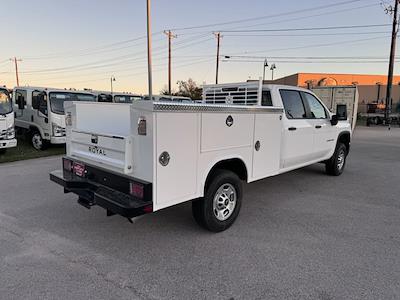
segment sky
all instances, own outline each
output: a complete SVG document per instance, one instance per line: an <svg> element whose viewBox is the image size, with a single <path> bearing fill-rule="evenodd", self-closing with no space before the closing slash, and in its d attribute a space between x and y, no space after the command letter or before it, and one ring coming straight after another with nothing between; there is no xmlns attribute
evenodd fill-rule
<svg viewBox="0 0 400 300"><path fill-rule="evenodd" d="M282 1L256 0L239 1L235 0L152 0L153 64L153 93L157 93L168 84L168 42L163 30L170 30L178 36L172 40L172 81L174 90L178 80L193 79L199 84L215 82L216 50L215 32L222 32L219 82L237 82L260 78L263 74L263 62L266 57L269 64L276 63L275 78L301 72L387 74L391 29L391 17L385 13L380 0L307 0L303 1L291 0ZM2 39L0 43L0 85L16 86L14 63L8 59L15 57L23 61L18 62L20 85L66 88L110 90L110 78L115 76L114 90L147 94L146 0L116 0L112 1L96 0L1 0ZM328 27L344 27L361 26L352 28L320 29ZM266 79L271 79L271 71L267 68Z"/></svg>

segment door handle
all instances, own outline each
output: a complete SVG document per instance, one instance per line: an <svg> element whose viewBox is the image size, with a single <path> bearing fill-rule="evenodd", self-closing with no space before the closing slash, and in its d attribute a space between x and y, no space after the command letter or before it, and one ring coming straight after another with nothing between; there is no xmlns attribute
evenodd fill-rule
<svg viewBox="0 0 400 300"><path fill-rule="evenodd" d="M289 127L288 130L290 131L294 131L298 129L295 127Z"/></svg>
<svg viewBox="0 0 400 300"><path fill-rule="evenodd" d="M315 128L317 129L321 129L323 127L320 125L316 125Z"/></svg>

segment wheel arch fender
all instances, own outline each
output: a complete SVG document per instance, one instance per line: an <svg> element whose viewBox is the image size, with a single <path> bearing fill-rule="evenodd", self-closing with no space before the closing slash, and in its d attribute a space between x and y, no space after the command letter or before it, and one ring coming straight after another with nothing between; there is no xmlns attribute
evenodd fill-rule
<svg viewBox="0 0 400 300"><path fill-rule="evenodd" d="M337 140L336 146L340 143L341 143L345 144L347 151L348 154L350 150L351 138L351 132L346 130L339 133Z"/></svg>
<svg viewBox="0 0 400 300"><path fill-rule="evenodd" d="M226 157L219 159L214 160L208 167L204 173L201 184L201 190L203 194L212 177L214 172L219 169L232 171L234 173L242 180L247 182L248 180L249 169L245 161L242 157L236 157Z"/></svg>
<svg viewBox="0 0 400 300"><path fill-rule="evenodd" d="M29 128L29 130L31 133L37 131L39 132L43 140L44 138L45 140L45 137L43 129L38 126L34 125L30 125Z"/></svg>

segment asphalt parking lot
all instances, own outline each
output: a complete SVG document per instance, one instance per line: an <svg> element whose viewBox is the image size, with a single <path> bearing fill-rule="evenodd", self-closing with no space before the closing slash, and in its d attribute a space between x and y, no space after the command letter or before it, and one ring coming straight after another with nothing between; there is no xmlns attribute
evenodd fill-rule
<svg viewBox="0 0 400 300"><path fill-rule="evenodd" d="M77 204L74 194L63 194L62 189L47 178L49 172L60 167L60 157L47 158L0 165L0 299L248 299L400 299L400 128L360 128L356 130L345 173L339 177L326 176L322 165L316 165L251 184L246 187L241 213L234 226L227 231L217 234L205 232L192 221L190 204L185 204L135 219L133 224L118 216L106 217L105 211L99 208L88 210Z"/></svg>

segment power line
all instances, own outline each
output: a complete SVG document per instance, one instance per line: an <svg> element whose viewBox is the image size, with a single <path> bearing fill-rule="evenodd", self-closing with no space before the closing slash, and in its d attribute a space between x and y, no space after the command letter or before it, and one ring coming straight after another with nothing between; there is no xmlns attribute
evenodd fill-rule
<svg viewBox="0 0 400 300"><path fill-rule="evenodd" d="M241 26L242 30L244 28L257 27L255 26L267 25L285 23L293 21L306 19L323 16L336 14L345 12L349 12L354 10L358 10L371 7L376 6L379 4L375 3L373 4L372 4L361 6L332 11L332 10L322 13L305 16L298 17L292 18L282 19L278 21L266 22L255 24L243 26ZM237 29L238 27L234 28L229 28L232 29Z"/></svg>
<svg viewBox="0 0 400 300"><path fill-rule="evenodd" d="M273 37L297 37L318 36L332 36L353 35L363 35L384 34L390 34L390 32L388 31L373 31L371 32L349 32L327 33L323 33L291 34L228 34L224 34L224 36L231 37L266 37L264 36Z"/></svg>
<svg viewBox="0 0 400 300"><path fill-rule="evenodd" d="M344 29L365 28L384 27L391 26L391 24L368 24L364 25L355 25L343 26L321 27L316 27L300 28L296 28L274 29L262 29L240 30L222 30L220 31L226 33L233 32L277 32L298 31L305 31L326 30L331 30Z"/></svg>
<svg viewBox="0 0 400 300"><path fill-rule="evenodd" d="M325 64L330 63L328 64L337 63L339 64L344 63L348 64L350 63L354 64L358 63L362 64L363 63L383 63L387 64L389 60L385 59L387 60L373 60L353 61L346 61L336 60L320 61L300 60L274 60L275 62L279 63L283 63L304 64ZM222 62L243 63L261 63L264 61L260 60L231 60L223 59Z"/></svg>
<svg viewBox="0 0 400 300"><path fill-rule="evenodd" d="M43 69L34 70L30 70L20 73L30 74L34 73L59 72L64 72L70 70L95 69L114 65L118 63L125 63L129 61L135 61L145 59L145 54L141 51L134 54L129 54L117 57L111 59L103 60L82 64L64 67ZM211 38L207 38L196 42L181 46L182 47L176 47L175 50L178 50L202 43L206 41L211 40ZM164 50L164 47L156 47L153 56L161 55ZM142 55L136 58L135 59L135 55ZM110 64L103 64L107 62Z"/></svg>
<svg viewBox="0 0 400 300"><path fill-rule="evenodd" d="M331 43L317 44L302 46L283 48L278 48L266 50L254 51L248 51L245 53L261 53L277 51L281 51L294 50L312 48L324 47L341 45L346 44L355 44L361 42L386 38L389 36L385 36L383 37L378 37L362 39L354 40L339 41ZM239 55L242 53L238 53ZM235 55L237 54L232 54Z"/></svg>
<svg viewBox="0 0 400 300"><path fill-rule="evenodd" d="M237 20L233 21L216 23L199 25L198 26L182 27L173 28L170 30L178 31L189 30L193 29L213 27L233 24L244 23L257 20L268 18L281 17L279 16L286 15L297 14L299 13L312 11L334 7L353 3L365 1L363 0L352 0L350 1L345 1L337 3L333 3L333 4L311 7L304 9L296 10L282 13L250 18Z"/></svg>
<svg viewBox="0 0 400 300"><path fill-rule="evenodd" d="M142 40L146 39L146 36L142 36L135 38L121 41L96 47L77 50L72 51L60 52L48 53L44 55L38 56L28 56L24 58L27 59L31 60L42 59L47 59L50 57L54 58L59 57L64 57L72 54L72 55L78 52L83 52L101 50L105 49L124 44L130 43L135 41ZM158 35L162 33L162 31L153 34L153 36Z"/></svg>
<svg viewBox="0 0 400 300"><path fill-rule="evenodd" d="M362 56L364 57L356 56L268 56L269 59L319 59L323 60L330 59L345 59L343 60L352 59L358 59L362 60L367 59L384 59L388 60L386 56ZM225 58L229 59L234 58L238 58L257 59L263 59L266 57L264 56L253 56L237 55L234 55L230 56L225 56Z"/></svg>

